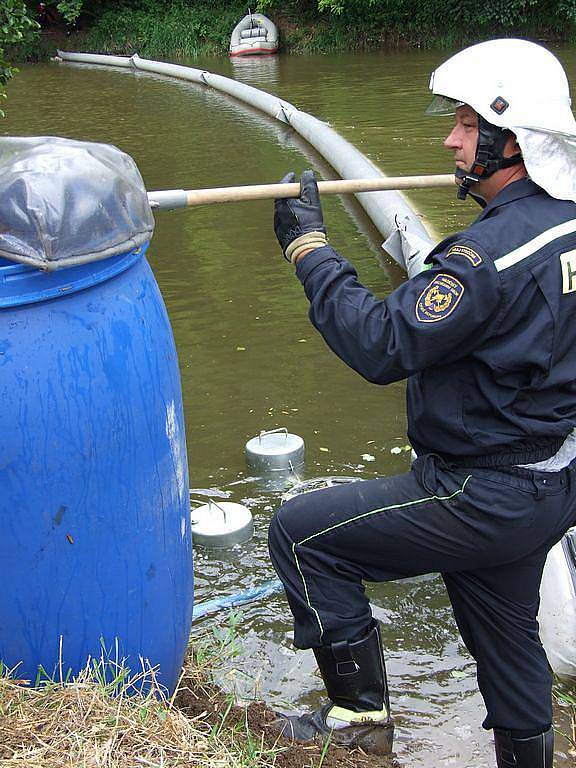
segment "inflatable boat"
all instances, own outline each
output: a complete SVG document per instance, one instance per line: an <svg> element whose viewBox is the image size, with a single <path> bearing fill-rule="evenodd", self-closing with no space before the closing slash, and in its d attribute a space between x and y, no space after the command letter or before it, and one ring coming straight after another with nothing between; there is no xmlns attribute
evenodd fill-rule
<svg viewBox="0 0 576 768"><path fill-rule="evenodd" d="M272 21L262 14L249 12L236 26L232 32L230 44L230 56L272 55L278 51L279 39L277 27Z"/></svg>

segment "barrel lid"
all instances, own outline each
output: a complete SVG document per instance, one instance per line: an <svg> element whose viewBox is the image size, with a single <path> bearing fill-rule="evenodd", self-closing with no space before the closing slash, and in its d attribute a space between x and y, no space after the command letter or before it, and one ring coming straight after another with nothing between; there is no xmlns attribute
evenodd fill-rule
<svg viewBox="0 0 576 768"><path fill-rule="evenodd" d="M0 198L2 202L0 217L0 257L16 262L47 270L84 264L126 253L150 240L155 225L143 180L133 159L128 155L112 145L44 136L40 137L0 137Z"/></svg>
<svg viewBox="0 0 576 768"><path fill-rule="evenodd" d="M211 548L225 548L248 541L253 536L253 520L251 511L244 505L237 503L210 499L208 503L192 508L191 515L193 544Z"/></svg>

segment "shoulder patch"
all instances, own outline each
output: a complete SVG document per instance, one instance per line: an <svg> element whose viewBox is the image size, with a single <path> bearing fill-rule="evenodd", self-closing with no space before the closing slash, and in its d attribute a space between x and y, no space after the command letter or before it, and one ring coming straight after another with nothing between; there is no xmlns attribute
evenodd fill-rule
<svg viewBox="0 0 576 768"><path fill-rule="evenodd" d="M446 258L447 258L453 255L459 256L463 256L475 267L479 266L482 262L482 258L475 250L468 246L458 244L451 247L446 254Z"/></svg>
<svg viewBox="0 0 576 768"><path fill-rule="evenodd" d="M444 319L454 312L464 293L465 288L456 277L445 274L437 274L422 292L417 301L415 310L417 321L424 323L437 322Z"/></svg>

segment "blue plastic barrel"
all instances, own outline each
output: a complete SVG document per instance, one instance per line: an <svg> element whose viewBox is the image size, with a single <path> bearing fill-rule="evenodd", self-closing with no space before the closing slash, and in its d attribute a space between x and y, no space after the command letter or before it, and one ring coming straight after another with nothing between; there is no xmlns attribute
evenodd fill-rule
<svg viewBox="0 0 576 768"><path fill-rule="evenodd" d="M39 668L56 678L80 671L90 657L100 659L104 647L114 660L124 660L134 673L141 669L141 658L158 669L157 680L172 692L181 669L192 620L193 570L187 458L180 382L176 351L166 309L142 248L102 261L48 273L0 259L0 658L5 666L16 667L15 677L36 682Z"/></svg>

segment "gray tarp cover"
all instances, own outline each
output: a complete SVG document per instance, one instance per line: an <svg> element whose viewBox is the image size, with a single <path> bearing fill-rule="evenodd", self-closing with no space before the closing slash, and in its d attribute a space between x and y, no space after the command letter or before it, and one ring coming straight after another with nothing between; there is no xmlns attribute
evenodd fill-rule
<svg viewBox="0 0 576 768"><path fill-rule="evenodd" d="M153 233L154 221L143 180L133 159L115 146L53 137L37 137L17 138L0 138L0 257L46 269L53 269L77 265L121 254L147 242Z"/></svg>

